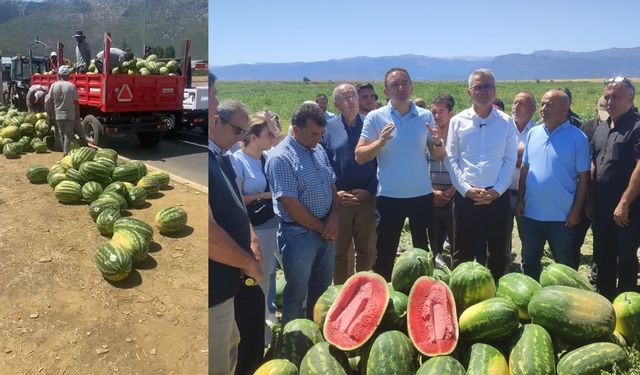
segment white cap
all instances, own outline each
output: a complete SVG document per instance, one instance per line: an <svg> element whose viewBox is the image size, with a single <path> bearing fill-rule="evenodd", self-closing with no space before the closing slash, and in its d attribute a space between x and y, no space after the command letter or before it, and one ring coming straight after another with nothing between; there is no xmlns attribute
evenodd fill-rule
<svg viewBox="0 0 640 375"><path fill-rule="evenodd" d="M36 102L41 100L45 95L46 94L42 91L37 91L34 96L35 96L35 98Z"/></svg>
<svg viewBox="0 0 640 375"><path fill-rule="evenodd" d="M57 52L56 51L52 51L50 54L51 57L56 56L57 56Z"/></svg>
<svg viewBox="0 0 640 375"><path fill-rule="evenodd" d="M59 67L58 71L58 75L66 76L70 74L69 66L63 65Z"/></svg>

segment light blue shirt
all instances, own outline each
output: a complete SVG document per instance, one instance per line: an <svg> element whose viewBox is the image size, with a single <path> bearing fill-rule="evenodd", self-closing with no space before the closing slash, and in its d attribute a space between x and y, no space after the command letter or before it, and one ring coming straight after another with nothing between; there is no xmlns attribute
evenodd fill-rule
<svg viewBox="0 0 640 375"><path fill-rule="evenodd" d="M531 128L528 133L523 156L523 165L530 167L525 182L525 202L524 215L529 218L540 221L566 221L574 200L578 182L578 173L590 171L590 149L586 135L576 127L565 121L550 134L545 124Z"/></svg>
<svg viewBox="0 0 640 375"><path fill-rule="evenodd" d="M386 124L393 123L396 127L392 134L392 136L380 150L377 156L378 166L377 172L378 182L377 195L396 198L411 198L426 195L432 193L428 161L425 155L427 151L427 141L432 137L424 125L435 123L430 111L417 107L411 101L409 111L402 116L390 103L385 106L371 112L366 116L360 138L371 142L377 140Z"/></svg>
<svg viewBox="0 0 640 375"><path fill-rule="evenodd" d="M283 141L270 151L266 166L267 175L273 198L274 213L284 222L294 222L293 218L285 211L278 198L283 197L295 198L307 208L316 218L323 219L328 215L331 208L333 196L332 187L335 181L335 176L328 157L322 146L318 144L312 149L307 148L295 140L292 136L288 135Z"/></svg>
<svg viewBox="0 0 640 375"><path fill-rule="evenodd" d="M260 159L255 159L241 150L237 150L232 156L231 161L239 183L242 187L242 195L254 195L259 194L265 191L267 183L266 177L263 171L262 162Z"/></svg>

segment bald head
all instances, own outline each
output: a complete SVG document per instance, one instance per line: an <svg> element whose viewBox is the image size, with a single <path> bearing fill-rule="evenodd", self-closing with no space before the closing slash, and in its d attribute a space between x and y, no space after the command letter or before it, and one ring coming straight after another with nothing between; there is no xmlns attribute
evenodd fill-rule
<svg viewBox="0 0 640 375"><path fill-rule="evenodd" d="M524 127L530 121L532 117L535 112L537 104L535 99L533 95L529 92L524 91L517 94L514 98L511 111L514 120L519 127Z"/></svg>
<svg viewBox="0 0 640 375"><path fill-rule="evenodd" d="M346 125L351 125L355 122L355 118L359 112L359 97L356 88L350 84L344 83L337 86L333 91L334 105L339 110L342 116L350 123Z"/></svg>
<svg viewBox="0 0 640 375"><path fill-rule="evenodd" d="M542 98L540 112L543 121L548 128L553 128L567 120L570 104L570 100L566 93L561 90L550 90L545 93Z"/></svg>

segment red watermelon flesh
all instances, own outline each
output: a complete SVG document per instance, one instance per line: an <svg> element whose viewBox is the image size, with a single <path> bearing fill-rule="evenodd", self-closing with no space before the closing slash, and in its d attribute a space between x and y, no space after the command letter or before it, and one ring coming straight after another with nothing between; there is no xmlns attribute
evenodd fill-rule
<svg viewBox="0 0 640 375"><path fill-rule="evenodd" d="M333 345L342 350L348 351L356 349L365 344L373 334L383 318L389 299L389 294L386 281L382 276L371 272L359 272L350 277L345 283L328 311L323 328L323 333L326 340Z"/></svg>
<svg viewBox="0 0 640 375"><path fill-rule="evenodd" d="M456 347L459 335L455 302L452 292L446 284L434 278L424 276L417 279L411 290L408 300L407 315L408 333L416 348L424 355L429 356L446 355L451 353Z"/></svg>

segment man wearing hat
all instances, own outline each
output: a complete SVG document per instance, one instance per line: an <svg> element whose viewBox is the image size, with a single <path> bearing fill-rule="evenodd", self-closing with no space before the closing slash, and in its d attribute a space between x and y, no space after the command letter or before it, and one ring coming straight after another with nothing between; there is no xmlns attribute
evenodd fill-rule
<svg viewBox="0 0 640 375"><path fill-rule="evenodd" d="M91 58L90 46L86 41L86 37L84 36L82 31L76 31L74 37L77 43L77 45L75 50L76 54L76 69L77 73L86 73L88 64Z"/></svg>
<svg viewBox="0 0 640 375"><path fill-rule="evenodd" d="M52 84L49 92L46 96L45 101L52 104L55 112L55 119L58 129L58 133L62 138L63 152L66 156L70 150L69 146L72 139L75 139L74 134L74 127L79 132L80 138L84 141L85 137L84 132L80 124L78 93L74 85L68 81L70 70L68 66L64 65L58 69L58 81Z"/></svg>
<svg viewBox="0 0 640 375"><path fill-rule="evenodd" d="M33 84L29 89L26 96L26 100L27 108L29 113L35 113L44 112L45 109L44 104L44 98L47 92L46 87L38 84Z"/></svg>

